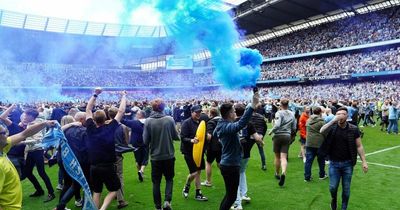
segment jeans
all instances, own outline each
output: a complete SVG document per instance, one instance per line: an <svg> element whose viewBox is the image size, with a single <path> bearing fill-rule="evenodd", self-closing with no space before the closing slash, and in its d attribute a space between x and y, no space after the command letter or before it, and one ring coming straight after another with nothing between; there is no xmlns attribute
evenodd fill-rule
<svg viewBox="0 0 400 210"><path fill-rule="evenodd" d="M367 126L369 124L375 125L375 122L373 120L371 115L370 114L366 114L364 120L363 126Z"/></svg>
<svg viewBox="0 0 400 210"><path fill-rule="evenodd" d="M63 185L64 175L63 173L59 168L58 173L58 184Z"/></svg>
<svg viewBox="0 0 400 210"><path fill-rule="evenodd" d="M226 189L225 195L220 205L220 210L229 210L232 205L235 201L236 200L239 183L240 175L240 166L230 166L220 165L221 174L222 174L224 181L225 187L225 191Z"/></svg>
<svg viewBox="0 0 400 210"><path fill-rule="evenodd" d="M58 165L59 165L59 171L63 174L64 180L64 184L60 194L59 203L56 208L58 210L64 210L67 204L72 198L74 195L76 200L82 199L81 198L80 191L80 187L79 183L74 180L70 176L66 171L62 162L60 161Z"/></svg>
<svg viewBox="0 0 400 210"><path fill-rule="evenodd" d="M258 144L256 144L258 148L262 164L262 166L266 165L266 160L264 150L264 148Z"/></svg>
<svg viewBox="0 0 400 210"><path fill-rule="evenodd" d="M348 205L350 194L350 190L351 180L353 172L353 166L350 160L349 161L339 162L330 161L329 171L329 175L330 179L329 188L331 195L332 200L336 201L337 199L337 193L340 180L341 178L342 180L342 210L346 210Z"/></svg>
<svg viewBox="0 0 400 210"><path fill-rule="evenodd" d="M43 190L35 176L33 174L33 168L36 166L38 174L43 180L45 184L49 194L54 194L54 190L51 183L49 178L45 171L44 163L43 150L37 150L33 151L29 151L27 155L26 161L25 172L26 176L33 185L36 190L37 191L42 192Z"/></svg>
<svg viewBox="0 0 400 210"><path fill-rule="evenodd" d="M241 160L240 171L239 185L236 198L235 205L240 206L241 206L242 198L242 197L247 195L247 184L246 175L246 171L248 164L249 158L247 158Z"/></svg>
<svg viewBox="0 0 400 210"><path fill-rule="evenodd" d="M325 176L325 158L319 154L318 153L319 148L306 147L306 161L304 167L305 172L304 175L304 179L306 180L310 180L311 178L311 170L313 162L316 156L317 156L317 159L319 167L319 177L321 178Z"/></svg>
<svg viewBox="0 0 400 210"><path fill-rule="evenodd" d="M398 132L398 121L395 119L389 119L389 125L387 129L388 134L389 133L393 132L397 134Z"/></svg>
<svg viewBox="0 0 400 210"><path fill-rule="evenodd" d="M9 160L12 162L18 173L21 181L25 179L26 178L24 169L25 165L25 160L23 156L21 157L10 155L8 155Z"/></svg>
<svg viewBox="0 0 400 210"><path fill-rule="evenodd" d="M151 164L152 172L151 172L153 187L153 199L156 209L161 209L161 194L160 187L162 176L164 175L166 181L165 190L165 201L171 202L172 200L173 184L174 172L175 158L171 158L173 159L163 160L151 160Z"/></svg>

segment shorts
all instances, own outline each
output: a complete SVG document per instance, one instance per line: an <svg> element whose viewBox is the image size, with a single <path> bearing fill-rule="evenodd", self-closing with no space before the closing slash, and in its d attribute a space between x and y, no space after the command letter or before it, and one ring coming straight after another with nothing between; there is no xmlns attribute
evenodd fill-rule
<svg viewBox="0 0 400 210"><path fill-rule="evenodd" d="M299 143L300 141L301 145L305 145L306 143L306 139L305 139L301 137L300 136Z"/></svg>
<svg viewBox="0 0 400 210"><path fill-rule="evenodd" d="M214 160L219 164L221 160L222 152L223 151L215 151L207 150L206 155L207 156L206 161L211 164Z"/></svg>
<svg viewBox="0 0 400 210"><path fill-rule="evenodd" d="M389 121L388 116L382 116L382 123L387 124L389 124Z"/></svg>
<svg viewBox="0 0 400 210"><path fill-rule="evenodd" d="M136 150L134 150L134 155L136 162L139 166L146 166L148 163L148 159L149 155L148 154L148 150L144 147L138 147L138 149Z"/></svg>
<svg viewBox="0 0 400 210"><path fill-rule="evenodd" d="M288 135L276 135L272 137L273 143L273 152L276 153L288 153L289 147L291 141L291 137Z"/></svg>
<svg viewBox="0 0 400 210"><path fill-rule="evenodd" d="M194 161L193 157L190 155L186 155L185 153L184 158L185 160L189 170L190 174L194 173L195 172L200 170L204 170L205 168L205 164L204 159L202 156L200 167L197 167L197 166Z"/></svg>
<svg viewBox="0 0 400 210"><path fill-rule="evenodd" d="M119 190L121 186L120 180L119 179L116 173L116 168L114 164L107 164L105 165L91 165L90 170L90 174L93 187L93 191L96 193L101 193L102 191L103 185L104 183L106 187L109 192L113 192Z"/></svg>

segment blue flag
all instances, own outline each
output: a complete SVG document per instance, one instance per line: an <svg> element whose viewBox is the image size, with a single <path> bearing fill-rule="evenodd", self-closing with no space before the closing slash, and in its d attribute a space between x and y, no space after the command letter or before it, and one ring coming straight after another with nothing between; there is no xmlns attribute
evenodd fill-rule
<svg viewBox="0 0 400 210"><path fill-rule="evenodd" d="M76 181L80 184L85 194L84 205L83 209L92 210L98 210L94 203L92 199L92 195L87 181L86 180L80 165L76 157L68 144L64 134L58 122L57 125L49 130L44 137L42 141L42 145L45 149L50 147L54 147L61 146L61 155L63 162L64 167L67 173Z"/></svg>

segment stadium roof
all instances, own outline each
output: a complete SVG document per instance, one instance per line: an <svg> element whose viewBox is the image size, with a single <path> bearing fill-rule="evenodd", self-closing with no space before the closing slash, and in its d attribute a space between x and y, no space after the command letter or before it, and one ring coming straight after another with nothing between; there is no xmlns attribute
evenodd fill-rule
<svg viewBox="0 0 400 210"><path fill-rule="evenodd" d="M235 18L241 28L245 30L247 34L260 35L266 35L274 37L281 34L280 31L295 31L303 28L311 22L317 22L321 19L328 18L340 13L350 16L348 13L359 13L360 8L367 8L368 5L383 5L383 7L395 6L400 4L400 0L374 0L370 1L362 0L223 0L224 3L217 8L225 11L233 9L236 13ZM0 4L0 26L52 32L101 36L111 36L153 38L167 37L170 32L167 26L161 25L154 26L144 25L126 25L115 23L106 23L55 17L48 17L45 15L32 15L21 10L18 10L18 6L15 7L15 13L1 8L11 9L11 6L7 7L1 3ZM370 8L367 12L375 10L377 8Z"/></svg>
<svg viewBox="0 0 400 210"><path fill-rule="evenodd" d="M70 10L79 10L72 4L63 3L66 8L55 7L54 5L49 5L47 10L43 10L42 5L35 5L34 2L19 0L21 4L19 5L11 0L0 2L0 26L52 32L104 36L142 37L151 37L155 38L168 36L168 28L159 23L155 24L154 21L150 22L146 22L148 18L141 16L140 22L144 25L127 25L119 24L118 14L104 15L103 8L97 8L99 4L92 5L88 4L84 6L89 7L97 7L93 10L99 10L99 14L92 12L85 14L82 11L76 12ZM223 0L223 4L216 4L214 9L227 11L247 1L248 0ZM118 6L114 6L110 10L118 10ZM110 13L119 13L114 11L110 11ZM111 8L112 3L108 2ZM44 0L42 4L47 3Z"/></svg>
<svg viewBox="0 0 400 210"><path fill-rule="evenodd" d="M293 22L301 20L304 22L313 21L308 18L319 15L324 16L332 15L329 13L340 11L353 11L357 8L371 4L375 4L381 2L388 2L388 4L397 4L399 0L384 1L380 0L369 1L365 0L250 0L245 2L236 8L236 16L235 18L242 29L246 30L247 34L253 34L265 30L272 29L279 26L281 28L289 26L293 26Z"/></svg>

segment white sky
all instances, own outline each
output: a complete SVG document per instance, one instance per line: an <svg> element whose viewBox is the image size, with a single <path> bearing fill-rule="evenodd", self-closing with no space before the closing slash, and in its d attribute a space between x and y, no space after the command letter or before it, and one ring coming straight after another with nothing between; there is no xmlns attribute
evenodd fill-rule
<svg viewBox="0 0 400 210"><path fill-rule="evenodd" d="M0 10L5 10L48 17L55 17L67 19L88 21L104 23L121 23L119 15L122 12L123 6L122 0L0 0ZM122 21L134 25L162 25L162 21L160 21L160 14L150 6L143 5L134 12L130 21ZM247 0L223 0L223 1L233 5L237 5L242 3ZM225 5L221 5L221 9L226 10L230 8Z"/></svg>
<svg viewBox="0 0 400 210"><path fill-rule="evenodd" d="M122 11L123 5L121 0L0 0L0 9L5 10L48 17L55 17L68 19L107 23L120 23L121 21L119 15ZM142 7L132 14L134 14L129 24L138 25L162 25L158 12L153 10L150 6Z"/></svg>

